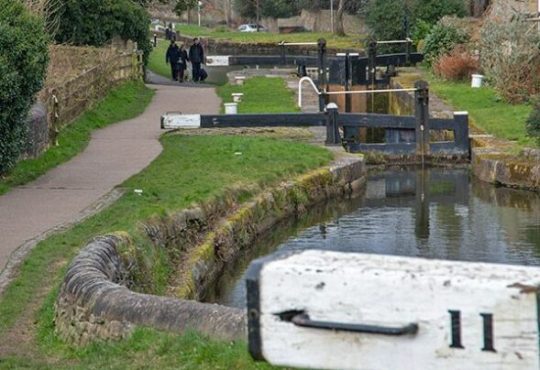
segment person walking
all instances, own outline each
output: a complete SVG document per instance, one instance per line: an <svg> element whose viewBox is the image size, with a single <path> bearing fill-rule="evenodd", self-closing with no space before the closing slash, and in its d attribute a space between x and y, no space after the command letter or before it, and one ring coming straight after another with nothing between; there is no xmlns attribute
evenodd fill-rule
<svg viewBox="0 0 540 370"><path fill-rule="evenodd" d="M178 70L178 80L180 83L184 82L184 75L187 68L187 63L189 60L188 54L184 46L184 44L181 44L179 48Z"/></svg>
<svg viewBox="0 0 540 370"><path fill-rule="evenodd" d="M199 82L201 78L201 64L204 63L204 50L200 42L199 38L195 38L192 45L189 50L189 59L192 63L193 77L193 82Z"/></svg>
<svg viewBox="0 0 540 370"><path fill-rule="evenodd" d="M177 45L175 41L171 41L171 43L167 50L166 55L166 63L171 65L172 80L177 82L178 76L177 77L178 70L178 61L180 58L180 50Z"/></svg>

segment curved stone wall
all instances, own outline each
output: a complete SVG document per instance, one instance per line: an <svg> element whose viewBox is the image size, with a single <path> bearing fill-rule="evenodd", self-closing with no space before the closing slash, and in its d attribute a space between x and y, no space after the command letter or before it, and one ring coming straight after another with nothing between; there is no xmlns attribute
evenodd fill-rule
<svg viewBox="0 0 540 370"><path fill-rule="evenodd" d="M161 330L180 333L191 330L223 340L244 340L246 331L246 318L243 310L188 300L181 298L199 298L216 282L226 263L231 262L238 257L241 250L249 247L260 234L270 229L279 221L308 211L310 207L324 200L350 194L365 184L366 169L362 158L346 156L337 160L329 167L313 171L297 179L263 192L253 200L230 213L200 240L191 236L179 235L180 239L195 240L197 244L185 251L186 255L179 271L180 281L176 294L179 298L163 297L137 293L130 289L131 279L127 266L130 260L120 252L129 248L130 240L127 235L113 235L96 238L81 251L70 266L61 287L55 307L55 322L57 334L63 339L75 344L84 345L96 339L107 340L121 339L129 336L135 327L149 327ZM178 227L178 223L187 226L187 220L208 217L200 214L218 215L221 211L203 212L203 207L188 211L180 221L176 214L153 225L150 237L157 245L170 247L171 232L175 231L181 234L186 227ZM201 233L206 227L192 227Z"/></svg>
<svg viewBox="0 0 540 370"><path fill-rule="evenodd" d="M69 267L55 306L55 322L57 334L66 341L79 345L84 345L95 339L121 339L129 336L134 328L139 326L180 333L191 330L225 340L245 339L245 316L242 310L215 305L136 293L129 290L125 283L126 272L117 249L121 243L130 243L126 237L113 236L97 237L82 250Z"/></svg>

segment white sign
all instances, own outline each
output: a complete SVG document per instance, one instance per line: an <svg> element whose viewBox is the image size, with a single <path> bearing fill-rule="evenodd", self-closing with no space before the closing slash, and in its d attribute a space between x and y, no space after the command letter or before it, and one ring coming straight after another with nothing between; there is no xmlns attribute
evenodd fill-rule
<svg viewBox="0 0 540 370"><path fill-rule="evenodd" d="M400 257L312 251L302 253L262 264L255 262L247 273L250 352L275 365L324 369L421 369L539 369L540 354L539 349L538 288L540 284L540 268L430 260Z"/></svg>
<svg viewBox="0 0 540 370"><path fill-rule="evenodd" d="M192 115L171 112L164 114L161 118L161 129L169 129L192 128L200 128L201 124L201 115L195 114L190 114Z"/></svg>
<svg viewBox="0 0 540 370"><path fill-rule="evenodd" d="M230 64L230 56L209 56L206 58L206 62L207 66L213 66L211 67L222 66L229 66Z"/></svg>

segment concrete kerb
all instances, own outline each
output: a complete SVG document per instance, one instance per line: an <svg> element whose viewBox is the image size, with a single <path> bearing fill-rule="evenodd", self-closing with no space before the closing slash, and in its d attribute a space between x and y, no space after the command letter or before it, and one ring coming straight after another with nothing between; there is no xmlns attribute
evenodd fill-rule
<svg viewBox="0 0 540 370"><path fill-rule="evenodd" d="M243 310L178 298L162 297L137 293L130 290L126 279L128 275L124 260L119 252L126 243L132 243L127 235L110 235L94 239L81 251L71 264L63 282L55 306L55 316L56 332L62 339L78 345L85 345L95 340L114 340L128 337L136 327L149 327L165 331L180 333L191 330L222 340L246 340L246 316ZM227 245L223 243L225 239L221 239L218 244L204 242L190 251L190 256L200 256L194 259L189 258L184 270L187 274L180 289L185 293L176 295L190 298L202 295L219 276L225 263L237 257L239 249L249 247L261 232L268 230L280 220L293 216L324 200L348 194L361 188L365 182L366 171L363 159L356 157L342 157L328 167L314 171L297 179L262 193L257 200L238 210L222 224L227 233L232 232ZM275 214L278 198L292 205L284 211ZM238 229L246 220L253 223L247 226L248 232ZM199 249L210 246L209 253L200 253ZM289 201L291 196L297 198L295 205ZM219 235L220 226L210 235ZM238 214L249 215L249 219L243 218ZM239 247L233 244L243 241ZM236 225L231 220L239 221Z"/></svg>

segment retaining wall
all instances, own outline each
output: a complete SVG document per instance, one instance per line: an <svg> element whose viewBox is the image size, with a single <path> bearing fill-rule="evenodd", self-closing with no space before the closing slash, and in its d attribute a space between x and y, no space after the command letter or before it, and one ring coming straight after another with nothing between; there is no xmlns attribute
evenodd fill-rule
<svg viewBox="0 0 540 370"><path fill-rule="evenodd" d="M208 206L188 210L154 222L146 230L152 242L161 247L171 248L182 245L183 256L175 290L177 298L164 297L135 293L130 274L132 259L126 251L131 249L129 237L120 235L97 238L81 251L70 266L60 290L55 307L55 321L57 334L65 340L75 344L84 345L96 339L107 340L121 339L130 335L134 328L140 326L181 333L187 330L193 330L219 339L234 340L245 339L245 315L243 310L185 300L203 297L224 271L225 265L239 257L241 252L255 243L257 236L269 230L281 220L306 212L311 207L323 200L347 195L361 188L365 183L366 170L362 158L348 156L335 161L330 167L315 171L262 193L253 200L237 209L220 222L214 230L209 231L207 227L215 222L211 219L218 217L234 203L226 199ZM189 248L185 244L190 242L196 243ZM194 231L204 237L198 238Z"/></svg>
<svg viewBox="0 0 540 370"><path fill-rule="evenodd" d="M540 191L540 151L531 149L524 151L521 156L517 157L499 153L496 148L475 148L472 152L472 157L473 171L475 176L482 180L493 184L535 191Z"/></svg>
<svg viewBox="0 0 540 370"><path fill-rule="evenodd" d="M71 264L62 285L55 307L55 318L56 332L63 340L78 345L84 345L96 339L109 340L121 339L129 336L135 327L139 326L180 333L190 329L225 340L243 339L245 335L245 316L242 310L215 305L136 293L129 290L126 284L127 270L119 254L119 249L122 244L131 243L126 237L114 236L106 236L94 239L79 254Z"/></svg>

